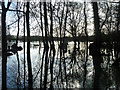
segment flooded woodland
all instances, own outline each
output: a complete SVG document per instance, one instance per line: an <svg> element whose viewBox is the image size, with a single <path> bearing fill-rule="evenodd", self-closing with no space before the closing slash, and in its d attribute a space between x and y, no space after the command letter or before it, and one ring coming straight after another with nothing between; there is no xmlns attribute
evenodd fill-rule
<svg viewBox="0 0 120 90"><path fill-rule="evenodd" d="M65 1L51 1L27 2L12 2L8 0L2 0L0 3L0 11L1 21L0 25L1 31L1 43L0 47L1 51L0 62L0 88L4 90L9 89L37 89L64 90L68 89L89 90L120 90L120 28L120 2L116 0L114 1L84 2L75 2L67 0Z"/></svg>

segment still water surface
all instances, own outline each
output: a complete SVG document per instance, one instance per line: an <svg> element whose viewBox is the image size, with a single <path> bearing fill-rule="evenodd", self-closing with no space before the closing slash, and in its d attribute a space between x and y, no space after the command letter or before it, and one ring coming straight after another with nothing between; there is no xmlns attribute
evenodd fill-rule
<svg viewBox="0 0 120 90"><path fill-rule="evenodd" d="M75 64L71 63L72 57L73 59L72 54L74 50L74 42L69 42L67 46L67 51L64 56L60 58L65 59L67 76L69 85L69 87L71 87L75 88L75 87L79 88L83 88L84 74L84 65L86 58L86 52L85 47L86 49L85 43L82 42L81 41L79 46L80 46L79 50L76 49L76 53L75 58L76 58L76 62ZM7 87L10 88L17 88L17 84L18 78L19 76L19 79L21 87L23 87L24 71L24 48L22 51L18 51L19 58L20 64L20 77L18 74L18 62L17 55L8 56L7 59ZM39 45L39 42L31 42L30 47L32 67L34 83L34 88L39 88L40 86L40 70L42 58L44 47L42 42L41 41ZM101 87L106 88L110 88L110 87L114 88L119 85L120 77L119 79L120 71L119 73L120 69L119 68L115 69L113 69L110 67L108 68L103 68L101 78ZM89 55L88 58L87 67L87 71L85 87L88 88L92 88L93 84L94 71L93 66L92 60L92 56ZM60 55L60 51L58 47L59 47L58 42L55 42L55 48L56 52L55 55L55 59L53 71L54 75L54 80L58 76L59 72ZM54 87L62 87L63 85L62 83L57 84L57 83L56 79L54 82ZM27 85L27 78L28 80L27 73L27 62L26 63L26 87ZM50 82L50 70L48 70L48 82ZM24 42L19 42L18 45L23 47ZM26 48L25 48L25 59L27 60L26 55L27 55L27 51ZM53 57L49 56L48 59L52 58ZM61 69L63 70L62 72L64 73L64 68ZM103 67L105 67L105 64L103 64ZM28 43L25 43L25 47L27 44ZM1 66L1 61L0 63L0 68ZM63 80L63 82L65 87L65 84ZM64 67L63 65L62 63L62 67ZM65 80L64 76L63 77ZM0 76L1 77L1 73ZM1 82L1 78L0 79Z"/></svg>

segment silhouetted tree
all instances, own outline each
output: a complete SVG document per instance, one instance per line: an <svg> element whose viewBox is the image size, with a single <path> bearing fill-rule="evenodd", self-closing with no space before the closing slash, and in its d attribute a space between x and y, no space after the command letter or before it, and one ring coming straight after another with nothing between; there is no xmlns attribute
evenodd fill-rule
<svg viewBox="0 0 120 90"><path fill-rule="evenodd" d="M83 87L85 88L86 77L87 73L87 67L88 55L88 39L87 26L87 20L86 7L86 3L84 3L84 17L85 15L84 19L85 17L84 23L85 21L85 27L84 25L85 29L85 34L87 39L86 40L86 57L84 65L84 76Z"/></svg>
<svg viewBox="0 0 120 90"><path fill-rule="evenodd" d="M100 79L101 69L101 65L102 59L100 51L101 41L100 43L101 38L100 40L101 36L101 34L99 22L98 7L97 2L93 2L93 4L92 2L93 6L94 20L94 24L95 34L95 38L94 42L92 46L93 52L92 56L93 58L93 63L95 71L94 82L94 90L98 89L99 90L100 88Z"/></svg>
<svg viewBox="0 0 120 90"><path fill-rule="evenodd" d="M6 87L7 84L6 80L7 76L6 78L7 72L6 74L7 64L7 45L6 32L6 14L10 6L11 2L8 2L7 7L6 9L4 0L2 2L2 15L1 17L2 21L1 19L2 23L1 21L2 26L1 24L2 28L2 89L5 90L6 90L7 86Z"/></svg>
<svg viewBox="0 0 120 90"><path fill-rule="evenodd" d="M47 86L47 82L48 72L48 59L49 61L48 56L48 52L49 48L48 43L48 24L47 11L47 7L46 9L47 5L46 7L46 2L44 2L44 20L45 24L44 22L45 30L45 43L44 47L45 51L45 62L44 75L44 89L46 90Z"/></svg>
<svg viewBox="0 0 120 90"><path fill-rule="evenodd" d="M27 32L27 57L28 71L28 88L31 89L33 88L33 81L32 78L33 80L32 71L31 61L30 54L30 33L29 20L29 2L27 2L27 5L26 18Z"/></svg>
<svg viewBox="0 0 120 90"><path fill-rule="evenodd" d="M50 88L53 89L53 69L55 58L55 45L53 39L53 7L51 3L50 4L50 15L51 13L50 20L51 21L50 28L50 38L51 36L50 45L50 55L53 51L52 59L50 59L50 67L51 79Z"/></svg>
<svg viewBox="0 0 120 90"><path fill-rule="evenodd" d="M63 51L63 58L64 56L63 63L65 76L66 81L65 79L66 83L66 90L68 88L68 84L67 73L66 67L66 63L65 59L66 61L65 56L66 51L67 53L67 48L68 42L67 42L63 39L63 43L65 46L64 47L65 49ZM67 25L68 13L68 1L66 4L65 2L66 10L64 24L64 37L62 38L65 38L66 36Z"/></svg>
<svg viewBox="0 0 120 90"><path fill-rule="evenodd" d="M43 87L43 78L42 80L43 72L43 65L45 53L45 48L44 48L42 57L41 66L40 81L40 89L44 88ZM40 14L41 26L42 36L43 40L42 40L45 47L44 35L43 30L43 26L42 13L42 2L40 2Z"/></svg>
<svg viewBox="0 0 120 90"><path fill-rule="evenodd" d="M23 24L24 28L23 28L24 32L23 30L24 34L23 45L24 48L24 90L26 85L25 83L26 79L25 81L26 77L26 58L25 60L26 56L25 55L25 13L22 14L24 14L23 18L24 17L23 21L24 19L24 23ZM24 2L23 11L25 10L25 4Z"/></svg>
<svg viewBox="0 0 120 90"><path fill-rule="evenodd" d="M20 61L18 51L16 55L17 56L18 66L18 72L17 83L17 87L19 90L20 83L21 85L20 78ZM20 29L19 25L20 27L19 23L20 25L20 19L19 12L17 11L18 23L18 29L16 41L16 46L18 46L18 40ZM18 11L18 5L19 5L17 1L17 9Z"/></svg>

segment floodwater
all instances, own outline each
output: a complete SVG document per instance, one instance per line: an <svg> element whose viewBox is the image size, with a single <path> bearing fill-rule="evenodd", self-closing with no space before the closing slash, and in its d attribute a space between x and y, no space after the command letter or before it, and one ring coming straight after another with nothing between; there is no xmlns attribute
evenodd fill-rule
<svg viewBox="0 0 120 90"><path fill-rule="evenodd" d="M76 50L74 50L74 42L68 42L67 47L67 49L64 55L65 56L60 57L60 54L59 43L57 42L55 42L55 52L56 50L55 56L55 60L53 68L53 70L54 76L53 74L54 82L54 88L61 88L66 87L65 78L65 72L64 67L63 60L65 60L66 70L67 77L68 87L73 88L83 88L83 82L85 81L84 85L86 89L87 88L93 88L94 74L94 69L93 65L92 56L88 55L88 60L86 65L87 69L86 80L85 80L84 73L84 67L86 59L86 46L84 42L80 42L80 43L78 46L78 42L76 45ZM25 56L26 66L26 77L25 75L26 83L26 88L27 86L28 75L27 68L27 44L25 41L25 54L24 53L24 48L22 51L18 51L18 55L20 64L19 66L20 74L18 72L18 61L17 54L12 55L7 57L7 87L10 88L17 88L18 83L16 82L19 82L19 87L23 88L24 74L24 54ZM120 76L119 78L120 72L120 68L114 68L111 66L111 62L110 64L106 64L109 59L111 59L112 58L104 57L103 56L104 64L103 62L102 66L101 83L101 88L107 89L110 88L115 88L120 86ZM42 42L41 41L39 45L39 42L31 42L30 47L31 60L33 76L33 81L34 79L33 86L35 88L40 88L40 72L42 60L42 58L44 47ZM59 75L59 71L60 59L61 57L62 63L62 76L63 80L61 83L61 78ZM48 65L48 77L47 81L50 82L50 69ZM19 42L18 45L23 47L24 42ZM50 54L48 52L48 60L50 60L52 58ZM73 57L73 52L75 52L75 54ZM0 63L0 69L1 67L1 61ZM0 79L0 85L1 83L1 78ZM48 86L49 88L49 83ZM79 46L79 48L77 47ZM44 67L44 65L42 66ZM44 68L43 69L44 72ZM0 76L1 77L1 73ZM50 50L49 51L50 53ZM89 52L88 53L89 55Z"/></svg>

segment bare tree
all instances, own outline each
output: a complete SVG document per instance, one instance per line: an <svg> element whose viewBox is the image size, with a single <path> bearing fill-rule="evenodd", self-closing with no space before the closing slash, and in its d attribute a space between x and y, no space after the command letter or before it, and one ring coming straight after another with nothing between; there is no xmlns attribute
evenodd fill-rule
<svg viewBox="0 0 120 90"><path fill-rule="evenodd" d="M6 80L7 76L6 78L7 72L6 74L7 66L7 45L6 32L6 14L10 6L11 2L8 2L7 7L6 9L4 0L2 0L2 15L1 20L2 18L1 22L2 20L1 24L2 22L2 89L5 90L6 90L7 86L6 87L7 83Z"/></svg>
<svg viewBox="0 0 120 90"><path fill-rule="evenodd" d="M50 55L53 51L52 59L50 59L50 69L51 77L51 81L50 88L53 89L53 70L55 58L55 47L53 39L53 7L51 3L50 4L50 15L51 13L50 19L51 23L50 28L50 35L51 39L50 42L50 46L51 50L50 48Z"/></svg>
<svg viewBox="0 0 120 90"><path fill-rule="evenodd" d="M44 89L46 90L47 86L47 82L48 72L48 52L49 48L48 43L48 24L47 13L46 2L44 2L44 19L45 25L44 23L45 29L45 46L44 44L45 51L45 55L46 53L45 58L45 62L44 75Z"/></svg>
<svg viewBox="0 0 120 90"><path fill-rule="evenodd" d="M29 20L29 2L27 2L27 5L26 18L27 32L27 57L28 71L28 83L29 87L27 88L32 89L33 87L33 82L32 78L33 80L32 71L31 61L30 54L30 33Z"/></svg>
<svg viewBox="0 0 120 90"><path fill-rule="evenodd" d="M98 11L98 7L97 2L93 2L92 5L93 3L93 8L94 18L94 22L95 34L95 38L94 43L92 47L92 49L95 51L92 53L95 53L91 56L93 56L93 63L95 71L94 84L94 89L96 90L96 88L99 90L100 88L100 80L101 68L101 64L102 60L100 51L101 41L100 43L101 38L101 34L99 22L100 22L99 19Z"/></svg>
<svg viewBox="0 0 120 90"><path fill-rule="evenodd" d="M84 65L84 76L83 87L85 88L86 77L87 73L87 67L88 55L88 39L87 26L87 20L86 7L86 3L84 3L84 17L85 15L84 19L85 17L84 23L85 21L85 34L87 39L86 44L86 57Z"/></svg>

